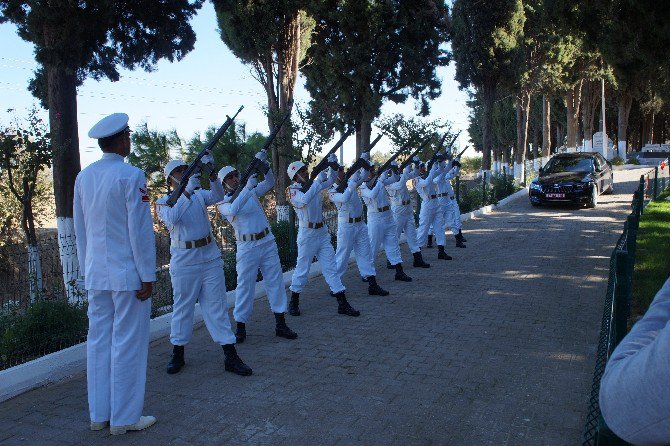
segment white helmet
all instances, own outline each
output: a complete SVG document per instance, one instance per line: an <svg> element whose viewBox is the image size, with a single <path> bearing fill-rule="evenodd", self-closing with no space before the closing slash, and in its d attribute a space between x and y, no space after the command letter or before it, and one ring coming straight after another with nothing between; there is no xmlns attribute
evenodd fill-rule
<svg viewBox="0 0 670 446"><path fill-rule="evenodd" d="M187 164L182 160L178 159L174 159L169 161L166 165L164 169L164 174L166 179L169 179L168 178L172 172L174 170L178 167L183 166L187 166Z"/></svg>
<svg viewBox="0 0 670 446"><path fill-rule="evenodd" d="M231 166L224 166L219 170L218 175L219 180L223 181L228 174L237 170L237 169Z"/></svg>
<svg viewBox="0 0 670 446"><path fill-rule="evenodd" d="M306 166L304 162L298 161L294 161L288 166L287 171L287 172L289 179L293 181L295 174L302 168Z"/></svg>

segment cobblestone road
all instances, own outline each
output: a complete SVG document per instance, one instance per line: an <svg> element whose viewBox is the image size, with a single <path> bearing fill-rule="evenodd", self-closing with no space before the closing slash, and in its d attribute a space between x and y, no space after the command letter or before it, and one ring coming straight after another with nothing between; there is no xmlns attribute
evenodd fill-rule
<svg viewBox="0 0 670 446"><path fill-rule="evenodd" d="M336 315L336 306L321 277L311 282L302 295L303 316L287 320L300 336L295 342L274 338L272 316L265 301L257 302L247 341L239 347L240 354L254 370L254 375L247 379L223 372L223 355L203 327L198 328L186 353L187 365L179 375L168 376L164 371L171 349L166 338L151 344L145 412L159 417L159 424L146 431L112 438L107 431L88 432L85 380L83 372L69 380L21 395L0 405L0 444L149 444L170 445L203 444L414 444L576 445L580 443L592 373L610 252L621 230L639 171L618 171L616 195L602 197L598 209L534 208L523 198L490 215L465 223L468 249L447 248L455 260L437 262L435 249L427 250L426 259L433 267L426 270L406 269L415 278L412 284L393 282L391 273L378 258L379 282L392 292L387 298L368 297L354 267L344 276L351 302L363 315L357 319Z"/></svg>

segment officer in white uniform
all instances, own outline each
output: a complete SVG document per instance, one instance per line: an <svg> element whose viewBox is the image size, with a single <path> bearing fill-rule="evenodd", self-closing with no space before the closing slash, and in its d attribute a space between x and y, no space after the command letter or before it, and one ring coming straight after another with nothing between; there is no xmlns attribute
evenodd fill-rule
<svg viewBox="0 0 670 446"><path fill-rule="evenodd" d="M409 282L413 280L405 273L402 267L402 260L396 226L390 208L390 203L385 189L385 185L394 183L400 179L390 169L382 173L371 189L365 181L360 187L361 196L367 207L367 218L372 258L375 258L383 245L387 260L396 271L394 280ZM374 164L370 163L369 176L364 180L369 181L375 174Z"/></svg>
<svg viewBox="0 0 670 446"><path fill-rule="evenodd" d="M450 182L451 179L459 176L461 167L460 158L456 157L452 162L452 166L451 169L445 178L448 182L449 186L449 199L448 203L451 210L450 216L451 218L449 226L456 239L462 243L468 242L462 234L462 229L461 214L458 202L455 198L454 192Z"/></svg>
<svg viewBox="0 0 670 446"><path fill-rule="evenodd" d="M414 169L411 164L406 166L400 176L398 181L388 184L386 187L391 203L391 208L396 226L398 239L404 230L409 249L413 256L413 267L429 268L431 266L424 261L422 255L420 247L417 241L417 236L413 210L406 182L419 176L419 170L417 166L420 160L415 156ZM394 160L391 164L393 169L397 172L399 166Z"/></svg>
<svg viewBox="0 0 670 446"><path fill-rule="evenodd" d="M329 190L329 199L336 206L338 213L337 246L336 257L338 272L341 278L346 271L351 251L354 250L356 261L361 277L367 278L369 295L388 296L389 292L381 288L376 281L376 272L371 251L367 225L363 219L363 208L361 200L356 189L361 185L366 174L359 170L350 177L344 192L338 192L338 185L345 181L344 169L340 168L338 172L338 180Z"/></svg>
<svg viewBox="0 0 670 446"><path fill-rule="evenodd" d="M434 180L437 186L439 209L443 216L444 227L442 229L443 233L450 229L456 240L456 247L461 248L466 248L462 234L460 231L461 224L460 219L460 210L456 201L451 183L451 179L458 175L458 167L452 165L452 162L443 161L441 166L442 172ZM456 159L453 163L460 165Z"/></svg>
<svg viewBox="0 0 670 446"><path fill-rule="evenodd" d="M275 335L288 339L295 339L299 336L286 325L284 314L287 308L287 298L283 280L282 270L276 242L265 213L259 199L274 187L275 179L272 171L266 163L266 155L263 151L256 154L265 170L263 181L254 187L245 187L234 200L230 201L239 184L239 171L231 166L225 166L218 172L218 177L228 193L223 203L217 205L220 215L228 220L234 228L237 246L236 257L237 282L235 307L233 313L237 326L236 333L237 343L244 342L246 335L246 325L252 314L256 280L259 268L262 274L267 297L276 322ZM252 181L246 186L254 186Z"/></svg>
<svg viewBox="0 0 670 446"><path fill-rule="evenodd" d="M131 150L127 114L116 113L104 118L92 127L87 136L97 139L103 154L102 159L91 164L77 175L74 190L74 218L77 252L85 288L88 292L87 382L91 430L101 430L109 426L112 435L124 434L128 431L145 429L157 422L155 417L141 415L143 411L149 338L152 284L156 279L156 259L155 240L144 171L123 162Z"/></svg>
<svg viewBox="0 0 670 446"><path fill-rule="evenodd" d="M429 229L431 225L437 228L444 228L443 214L439 212L439 205L437 199L437 193L434 181L437 176L442 172L438 162L434 162L429 172L426 172L425 164L421 164L421 176L414 179L414 186L422 200L419 216L419 226L417 232L418 244L422 247L426 245ZM435 236L438 246L438 259L447 260L453 259L444 251L445 238L445 234L443 230L439 230Z"/></svg>
<svg viewBox="0 0 670 446"><path fill-rule="evenodd" d="M190 177L184 192L173 207L166 205L167 196L162 197L156 204L158 218L165 224L170 234L171 241L170 254L170 270L174 299L171 327L170 341L173 345L173 356L167 368L168 375L178 373L185 364L184 355L184 346L189 343L192 335L195 303L199 301L206 326L213 340L222 346L225 354L225 370L244 376L252 375L252 369L245 364L238 355L234 345L236 340L230 326L226 293L225 278L221 253L212 235L207 207L223 200L225 193L221 184L213 172L210 176L210 190L200 189L200 178L197 174ZM182 160L171 160L166 166L164 172L169 184L174 188L178 185L187 166ZM212 162L211 155L207 154L201 160L204 165Z"/></svg>
<svg viewBox="0 0 670 446"><path fill-rule="evenodd" d="M351 307L346 298L344 287L337 269L335 254L327 227L324 225L321 198L321 192L329 188L335 181L338 172L333 167L338 161L332 154L328 159L331 164L328 174L324 171L319 174L309 189L303 193L303 185L308 183L309 177L307 166L301 161L292 162L287 169L288 176L293 182L287 189L287 198L294 208L299 221L299 227L297 239L298 256L290 287L292 294L289 306L289 315L300 316L299 301L299 295L307 282L312 260L316 255L320 263L323 275L338 303L338 313L350 316L359 316L360 312Z"/></svg>

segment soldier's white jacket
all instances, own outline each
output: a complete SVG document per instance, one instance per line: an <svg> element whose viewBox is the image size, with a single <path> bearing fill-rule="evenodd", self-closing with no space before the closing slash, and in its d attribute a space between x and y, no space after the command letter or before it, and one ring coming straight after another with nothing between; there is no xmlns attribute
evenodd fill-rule
<svg viewBox="0 0 670 446"><path fill-rule="evenodd" d="M366 181L359 188L362 197L367 207L368 217L374 216L379 213L382 208L389 206L390 208L390 201L385 189L385 185L394 183L398 178L397 174L390 177L379 178L374 187L369 188Z"/></svg>
<svg viewBox="0 0 670 446"><path fill-rule="evenodd" d="M389 184L386 187L390 200L391 205L393 209L403 206L402 203L410 200L410 195L406 182L419 176L419 171L416 169L406 168L400 177L399 181ZM407 207L411 205L403 205Z"/></svg>
<svg viewBox="0 0 670 446"><path fill-rule="evenodd" d="M222 184L217 180L210 182L210 190L197 189L188 199L185 194L181 195L174 206L170 207L165 204L168 196L161 197L156 203L157 214L159 219L165 224L170 234L171 240L183 242L200 240L211 234L211 225L207 207L223 200L225 195ZM170 249L171 256L170 265L193 265L208 262L220 257L221 253L216 243L212 242L202 247L187 249L172 245Z"/></svg>
<svg viewBox="0 0 670 446"><path fill-rule="evenodd" d="M459 169L458 167L443 166L443 169L439 175L435 178L434 182L437 186L437 193L440 194L447 193L449 198L454 197L454 192L450 180L458 175Z"/></svg>
<svg viewBox="0 0 670 446"><path fill-rule="evenodd" d="M355 182L350 181L345 189L345 191L341 193L337 192L337 185L335 184L329 189L329 199L336 207L338 211L338 219L346 221L350 218L357 218L362 216L363 208L361 200L356 190L357 186Z"/></svg>
<svg viewBox="0 0 670 446"><path fill-rule="evenodd" d="M234 228L237 244L251 247L276 239L271 232L260 240L252 240L242 241L239 236L244 235L258 234L270 226L259 198L271 190L275 183L275 179L272 170L268 170L263 181L251 190L244 187L236 199L231 203L229 200L232 195L227 194L223 202L217 205L220 215L228 220Z"/></svg>
<svg viewBox="0 0 670 446"><path fill-rule="evenodd" d="M441 174L441 170L437 163L434 163L426 178L418 177L414 179L414 186L423 201L422 206L437 204L437 200L430 198L437 194L435 185L433 181L437 175Z"/></svg>
<svg viewBox="0 0 670 446"><path fill-rule="evenodd" d="M325 181L321 182L316 178L308 191L302 192L302 185L296 182L292 183L287 189L287 197L289 201L294 208L299 221L299 226L305 227L310 223L321 223L323 220L322 203L320 198L320 194L323 190L327 189L335 182L337 173L334 169L329 168L328 176Z"/></svg>
<svg viewBox="0 0 670 446"><path fill-rule="evenodd" d="M105 153L100 160L93 163L80 172L76 178L74 190L74 221L78 259L81 273L85 276L85 289L90 290L132 291L141 289L141 282L154 282L156 278L156 247L145 175L143 171L124 162L123 157L117 154Z"/></svg>

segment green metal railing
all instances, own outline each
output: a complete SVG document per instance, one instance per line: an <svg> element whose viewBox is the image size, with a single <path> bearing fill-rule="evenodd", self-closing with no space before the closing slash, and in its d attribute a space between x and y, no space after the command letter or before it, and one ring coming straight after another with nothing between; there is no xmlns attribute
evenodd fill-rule
<svg viewBox="0 0 670 446"><path fill-rule="evenodd" d="M632 297L632 280L635 262L637 236L640 219L647 204L666 189L666 176L659 177L659 169L657 168L640 177L639 184L633 195L632 211L624 223L624 229L611 255L608 284L605 300L595 366L583 443L584 446L608 446L628 444L613 433L607 426L602 416L599 405L600 382L608 360L615 348L626 335Z"/></svg>

